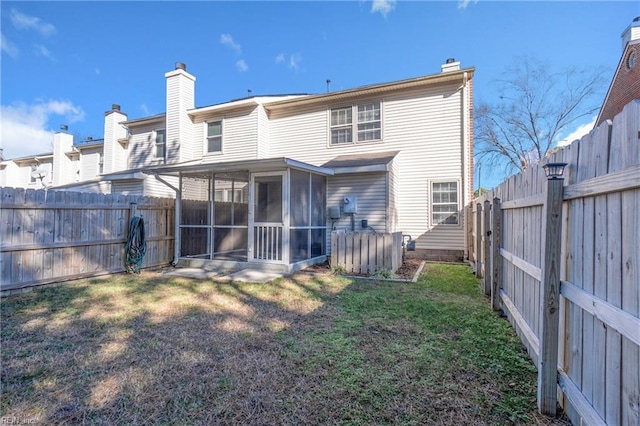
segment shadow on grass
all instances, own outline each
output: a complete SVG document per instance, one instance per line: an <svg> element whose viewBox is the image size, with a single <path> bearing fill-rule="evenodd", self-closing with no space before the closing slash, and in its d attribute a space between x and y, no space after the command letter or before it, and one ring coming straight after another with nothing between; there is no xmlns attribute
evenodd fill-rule
<svg viewBox="0 0 640 426"><path fill-rule="evenodd" d="M2 304L2 416L53 423L129 424L146 423L215 424L298 424L371 423L444 424L548 423L532 414L535 400L535 372L507 324L490 313L473 278L451 284L466 288L447 293L428 281L427 274L416 284L363 281L337 277L312 277L300 274L266 284L202 281L153 274L123 275L77 282L6 299ZM459 300L454 297L458 291L464 294Z"/></svg>

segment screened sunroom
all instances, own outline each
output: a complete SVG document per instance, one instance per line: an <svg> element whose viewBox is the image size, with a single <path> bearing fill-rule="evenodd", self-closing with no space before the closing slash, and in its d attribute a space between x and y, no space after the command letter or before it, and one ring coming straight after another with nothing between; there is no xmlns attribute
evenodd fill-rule
<svg viewBox="0 0 640 426"><path fill-rule="evenodd" d="M217 163L167 167L154 170L160 176L172 175L178 177L176 210L176 260L184 264L219 266L225 268L239 268L248 266L285 271L292 271L326 260L327 229L326 200L327 176L333 173L331 169L318 167L286 158Z"/></svg>

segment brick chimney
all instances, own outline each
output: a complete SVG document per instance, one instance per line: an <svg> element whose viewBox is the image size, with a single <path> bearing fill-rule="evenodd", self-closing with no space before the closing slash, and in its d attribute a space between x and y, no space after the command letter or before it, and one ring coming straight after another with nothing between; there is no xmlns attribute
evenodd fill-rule
<svg viewBox="0 0 640 426"><path fill-rule="evenodd" d="M166 146L167 149L166 158L167 163L174 163L193 159L195 154L189 148L193 133L193 123L187 114L187 110L195 108L195 77L186 71L186 65L180 62L176 62L174 70L165 74L166 82Z"/></svg>
<svg viewBox="0 0 640 426"><path fill-rule="evenodd" d="M625 30L621 35L622 39L622 50L624 50L629 42L635 40L640 39L640 16L635 18L632 22Z"/></svg>
<svg viewBox="0 0 640 426"><path fill-rule="evenodd" d="M127 115L120 111L120 105L116 104L112 104L111 110L105 112L104 131L103 157L104 161L103 166L103 173L110 173L127 169L127 157L128 151L127 144L122 144L118 141L127 138L127 129L119 123L127 120Z"/></svg>

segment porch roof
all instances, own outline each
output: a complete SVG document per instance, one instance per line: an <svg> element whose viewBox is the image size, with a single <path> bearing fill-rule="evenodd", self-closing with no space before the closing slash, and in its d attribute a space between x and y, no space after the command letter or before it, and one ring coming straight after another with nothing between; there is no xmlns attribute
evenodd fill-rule
<svg viewBox="0 0 640 426"><path fill-rule="evenodd" d="M205 162L201 161L154 167L145 170L160 175L178 176L180 173L189 174L208 173L212 172L217 173L226 173L242 171L259 172L264 172L277 170L285 168L292 168L328 176L334 174L333 169L325 167L320 167L289 158L285 157L276 157L278 158L255 159L224 162Z"/></svg>
<svg viewBox="0 0 640 426"><path fill-rule="evenodd" d="M388 171L388 165L400 151L385 151L387 152L364 153L338 156L327 162L321 166L333 169L335 174L371 172L381 172Z"/></svg>

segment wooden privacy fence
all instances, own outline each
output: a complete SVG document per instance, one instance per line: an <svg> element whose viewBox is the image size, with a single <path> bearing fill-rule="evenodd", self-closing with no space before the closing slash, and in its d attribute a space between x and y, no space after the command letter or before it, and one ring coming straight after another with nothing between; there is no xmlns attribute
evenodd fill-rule
<svg viewBox="0 0 640 426"><path fill-rule="evenodd" d="M383 270L394 272L402 265L402 233L366 233L333 231L331 235L331 258L330 262L332 267L341 266L348 273L374 274Z"/></svg>
<svg viewBox="0 0 640 426"><path fill-rule="evenodd" d="M540 162L567 163L563 180L547 180L541 164L529 168L478 199L470 215L475 241L467 241L471 261L494 308L503 310L521 338L538 368L538 404L541 412L554 413L558 388L560 403L574 424L639 425L640 418L640 99L627 105L613 121L604 123L593 132Z"/></svg>
<svg viewBox="0 0 640 426"><path fill-rule="evenodd" d="M124 251L130 219L134 214L144 218L147 247L143 268L169 263L173 258L174 232L174 200L146 197L72 192L66 191L0 188L0 291L5 294L24 288L59 281L124 271Z"/></svg>

